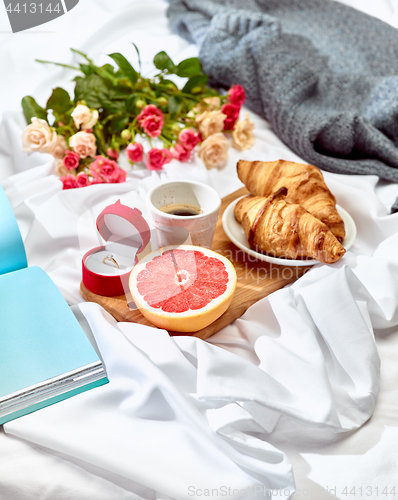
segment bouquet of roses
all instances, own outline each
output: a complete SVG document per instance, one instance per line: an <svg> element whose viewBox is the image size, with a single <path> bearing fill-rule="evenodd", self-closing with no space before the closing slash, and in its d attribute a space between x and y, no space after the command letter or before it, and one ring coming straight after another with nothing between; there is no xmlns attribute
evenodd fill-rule
<svg viewBox="0 0 398 500"><path fill-rule="evenodd" d="M203 74L198 58L189 58L176 65L164 51L154 57L154 65L159 71L153 78L147 78L141 75L122 54L116 53L108 55L117 65L106 64L99 67L84 53L71 49L84 58L84 62L75 67L58 63L50 63L81 71L76 78L73 100L66 90L58 87L54 89L44 108L39 105L30 95L22 98L22 107L28 124L23 133L23 150L28 153L36 151L52 154L57 162L57 171L65 189L88 186L93 184L125 182L127 172L118 166L119 152L124 149L131 164L144 162L148 170L161 170L172 158L184 162L189 160L194 150L198 146L198 154L208 168L219 167L225 162L230 142L227 137L230 133L233 147L242 150L250 148L254 144L253 125L247 117L239 122L240 109L245 99L244 89L239 85L234 85L225 96L207 86L208 76ZM175 75L188 79L181 90L168 76Z"/></svg>

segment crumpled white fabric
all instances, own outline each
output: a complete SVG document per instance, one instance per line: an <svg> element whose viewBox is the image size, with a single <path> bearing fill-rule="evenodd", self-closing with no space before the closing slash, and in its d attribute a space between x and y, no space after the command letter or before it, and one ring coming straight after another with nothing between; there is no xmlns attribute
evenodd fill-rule
<svg viewBox="0 0 398 500"><path fill-rule="evenodd" d="M97 484L102 498L199 498L205 489L228 488L231 498L265 497L264 490L274 488L274 492L286 490L288 499L294 489L292 469L283 451L290 449L282 434L299 443L295 452L304 448L300 435L317 446L323 436L346 436L345 432L357 429L372 416L379 387L380 363L372 329L387 332L398 325L398 258L398 215L388 215L388 208L398 193L397 185L377 182L377 177L343 176L325 173L325 179L340 204L354 217L358 231L356 242L344 258L334 266L318 265L296 283L259 301L241 318L205 342L189 337L169 338L165 332L133 324L116 323L95 304L81 304L104 356L111 383L4 425L7 435L0 432L0 446L8 452L0 459L0 472L7 470L7 463L20 464L24 455L28 469L38 458L53 473L41 478L54 500L91 498ZM124 202L142 207L146 190L163 180L189 178L212 184L223 197L241 186L234 169L237 159L287 159L301 161L274 136L266 123L254 114L256 143L253 149L240 153L231 149L228 163L223 170L207 171L198 159L187 165L173 162L161 173L134 170L125 184L96 186L79 190L62 191L50 157L37 154L30 156L20 152L21 113L4 115L0 131L0 179L10 199L22 231L30 265L38 265L47 271L71 305L80 302L81 259L86 241L78 236L83 217L120 198ZM153 9L157 2L149 2L139 19L143 44L122 24L122 13L109 21L108 35L123 26L115 41L94 37L82 48L107 53L126 50L131 40L144 48L144 65L156 51L166 49L176 59L194 55L190 47L167 31L163 8ZM0 499L45 498L45 488L38 488L40 473L26 485L18 486L17 474L7 482L0 473ZM47 95L48 86L42 85L37 91ZM24 447L15 437L23 438L31 447ZM320 499L319 490L306 498ZM294 429L295 437L286 429Z"/></svg>
<svg viewBox="0 0 398 500"><path fill-rule="evenodd" d="M5 426L6 432L110 471L140 484L144 487L180 499L191 498L190 491L228 488L243 492L235 498L244 498L252 488L294 490L291 466L284 454L264 441L250 435L247 431L264 431L262 425L255 422L236 400L277 398L281 388L266 374L248 362L228 352L192 337L170 338L166 332L141 325L118 323L97 305L87 303L80 306L94 333L106 365L110 383L100 390L93 390L10 423ZM220 367L233 367L234 375L226 378ZM250 395L242 376L251 379L252 387Z"/></svg>

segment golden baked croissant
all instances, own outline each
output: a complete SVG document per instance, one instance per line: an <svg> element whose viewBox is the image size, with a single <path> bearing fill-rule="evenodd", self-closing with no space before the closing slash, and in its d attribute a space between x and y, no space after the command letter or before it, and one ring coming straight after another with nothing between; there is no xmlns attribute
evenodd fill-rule
<svg viewBox="0 0 398 500"><path fill-rule="evenodd" d="M311 214L301 206L297 204L290 203L285 197L288 191L283 187L267 198L260 196L247 196L238 201L235 208L235 218L240 222L249 242L250 247L257 251L263 251L272 256L293 259L309 257L325 263L334 263L344 255L345 249L325 224Z"/></svg>
<svg viewBox="0 0 398 500"><path fill-rule="evenodd" d="M309 212L321 221L326 224L340 242L344 241L345 235L344 223L336 208L335 198L326 185L321 172L317 167L307 164L302 164L281 160L273 162L249 161L240 160L237 165L238 178L244 183L252 195L267 196L284 186L288 189L288 196L289 200L302 206Z"/></svg>

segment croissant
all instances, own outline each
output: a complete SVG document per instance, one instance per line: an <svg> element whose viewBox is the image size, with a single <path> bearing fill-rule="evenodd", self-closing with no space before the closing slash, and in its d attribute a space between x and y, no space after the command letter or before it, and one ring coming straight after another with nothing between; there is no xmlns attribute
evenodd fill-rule
<svg viewBox="0 0 398 500"><path fill-rule="evenodd" d="M321 171L313 165L296 163L283 160L273 162L249 161L240 160L237 165L238 178L244 183L251 194L259 196L268 196L283 186L287 188L289 200L302 206L309 212L321 221L326 224L340 242L344 241L345 235L344 223L336 208L335 198L326 185Z"/></svg>
<svg viewBox="0 0 398 500"><path fill-rule="evenodd" d="M290 202L285 198L288 191L283 187L267 198L260 196L247 196L239 200L235 208L235 218L241 223L243 230L247 237L250 247L257 251L261 251L273 256L292 259L311 258L330 264L340 259L345 254L345 249L325 224L311 214L301 206Z"/></svg>

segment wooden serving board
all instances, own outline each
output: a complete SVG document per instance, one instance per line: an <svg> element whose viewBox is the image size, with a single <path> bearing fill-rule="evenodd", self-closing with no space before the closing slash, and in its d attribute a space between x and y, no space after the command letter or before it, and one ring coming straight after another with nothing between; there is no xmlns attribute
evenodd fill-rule
<svg viewBox="0 0 398 500"><path fill-rule="evenodd" d="M258 260L253 260L253 258L235 246L227 237L222 226L222 215L227 206L237 198L249 193L245 187L224 198L223 197L219 219L216 226L212 249L228 258L233 264L237 273L237 285L231 305L225 313L210 325L200 331L189 333L182 333L169 331L169 335L189 335L198 337L202 339L206 339L241 316L250 306L262 298L296 280L311 268L308 266L281 266ZM131 297L122 296L108 297L97 295L87 290L81 282L81 295L85 300L98 303L114 317L117 321L132 322L153 326L137 309L130 309L128 305L132 301Z"/></svg>

